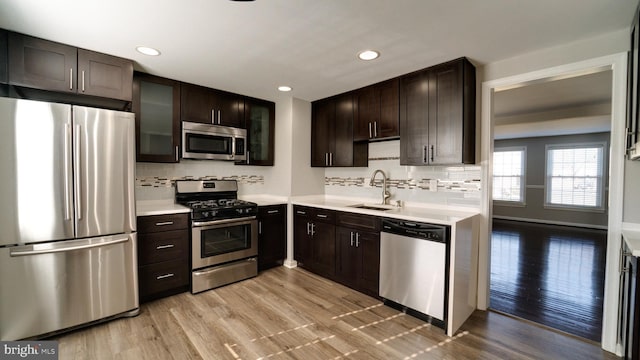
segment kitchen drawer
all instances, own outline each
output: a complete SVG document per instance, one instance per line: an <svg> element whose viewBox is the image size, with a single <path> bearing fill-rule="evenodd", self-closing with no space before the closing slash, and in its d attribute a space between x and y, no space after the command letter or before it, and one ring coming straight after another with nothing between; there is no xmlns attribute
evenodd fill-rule
<svg viewBox="0 0 640 360"><path fill-rule="evenodd" d="M315 221L320 222L324 222L334 224L335 222L335 211L317 208L315 208L312 217Z"/></svg>
<svg viewBox="0 0 640 360"><path fill-rule="evenodd" d="M175 259L179 259L188 258L189 245L189 233L187 229L183 229L156 233L144 234L138 234L138 260L139 266Z"/></svg>
<svg viewBox="0 0 640 360"><path fill-rule="evenodd" d="M162 215L142 216L137 218L138 230L139 234L159 232L181 229L185 229L189 228L189 215L186 213L181 213L179 214L170 214Z"/></svg>
<svg viewBox="0 0 640 360"><path fill-rule="evenodd" d="M150 297L150 295L188 286L189 282L189 278L188 259L180 259L178 260L168 261L139 267L139 278L140 296L142 299Z"/></svg>
<svg viewBox="0 0 640 360"><path fill-rule="evenodd" d="M337 225L365 231L376 232L380 232L380 218L370 215L365 215L346 212L337 212L336 221Z"/></svg>

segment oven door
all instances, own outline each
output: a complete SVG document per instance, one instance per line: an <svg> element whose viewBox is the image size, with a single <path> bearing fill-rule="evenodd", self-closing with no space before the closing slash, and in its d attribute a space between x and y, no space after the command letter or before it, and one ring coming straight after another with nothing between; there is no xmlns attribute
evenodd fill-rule
<svg viewBox="0 0 640 360"><path fill-rule="evenodd" d="M251 217L204 222L194 222L192 230L192 270L198 269L209 266L217 265L236 260L257 256L258 250L258 240L257 221L255 216Z"/></svg>

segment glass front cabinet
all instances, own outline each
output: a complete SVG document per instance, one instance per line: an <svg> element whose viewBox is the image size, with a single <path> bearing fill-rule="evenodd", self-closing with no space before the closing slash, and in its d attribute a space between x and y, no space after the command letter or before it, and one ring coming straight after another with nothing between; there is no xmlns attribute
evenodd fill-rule
<svg viewBox="0 0 640 360"><path fill-rule="evenodd" d="M274 161L275 123L275 103L269 101L252 98L245 98L245 118L248 141L246 161L238 162L235 164L242 165L273 166Z"/></svg>
<svg viewBox="0 0 640 360"><path fill-rule="evenodd" d="M137 72L134 74L132 107L136 117L136 154L138 162L160 162L173 163L179 161L180 147L180 82L173 80Z"/></svg>

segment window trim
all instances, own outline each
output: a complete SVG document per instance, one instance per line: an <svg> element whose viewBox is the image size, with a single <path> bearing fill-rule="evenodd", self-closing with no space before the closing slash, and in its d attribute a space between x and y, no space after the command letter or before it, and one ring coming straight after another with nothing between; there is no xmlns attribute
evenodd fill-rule
<svg viewBox="0 0 640 360"><path fill-rule="evenodd" d="M606 210L605 203L605 192L607 188L605 182L607 181L606 172L607 174L608 145L608 141L596 141L592 142L586 142L567 144L545 144L545 151L544 198L544 209L577 211L592 212L603 212ZM598 205L594 206L560 204L550 203L549 199L551 192L551 187L549 183L549 158L550 150L588 148L594 148L597 147L602 147L602 168L600 169L599 197L596 201Z"/></svg>
<svg viewBox="0 0 640 360"><path fill-rule="evenodd" d="M498 147L494 148L493 153L500 152L515 151L522 151L522 172L520 185L520 189L521 201L514 201L499 199L500 200L493 199L493 184L491 191L491 197L494 205L501 206L526 207L526 190L527 186L526 182L527 170L527 146L514 146ZM495 184L495 175L492 174L492 183ZM492 155L492 161L494 164L494 170L495 168L495 163L493 160L493 154Z"/></svg>

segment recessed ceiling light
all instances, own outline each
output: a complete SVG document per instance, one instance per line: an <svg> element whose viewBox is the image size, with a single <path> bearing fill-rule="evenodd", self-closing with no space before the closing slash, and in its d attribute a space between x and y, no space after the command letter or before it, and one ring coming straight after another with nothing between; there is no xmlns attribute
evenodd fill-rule
<svg viewBox="0 0 640 360"><path fill-rule="evenodd" d="M139 52L146 55L152 56L156 56L160 55L160 51L156 49L149 47L143 46L139 46L135 49Z"/></svg>
<svg viewBox="0 0 640 360"><path fill-rule="evenodd" d="M377 51L373 50L366 50L359 53L358 56L361 60L366 60L364 61L372 60L378 58L380 54Z"/></svg>
<svg viewBox="0 0 640 360"><path fill-rule="evenodd" d="M292 90L293 89L289 86L279 86L278 89L279 91L284 92L288 92Z"/></svg>

